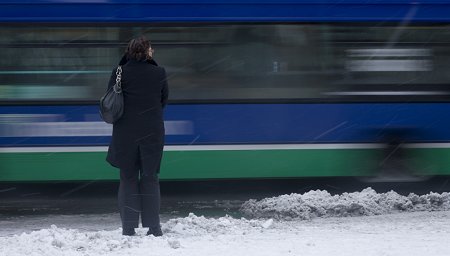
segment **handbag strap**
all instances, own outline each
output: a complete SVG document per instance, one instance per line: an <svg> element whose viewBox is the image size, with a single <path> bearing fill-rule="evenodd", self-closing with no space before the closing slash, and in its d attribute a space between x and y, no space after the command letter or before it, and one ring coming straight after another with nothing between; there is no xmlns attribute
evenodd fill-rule
<svg viewBox="0 0 450 256"><path fill-rule="evenodd" d="M114 92L116 93L120 93L122 92L121 83L122 67L123 66L118 66L117 70L116 71L116 82L113 88L114 88Z"/></svg>

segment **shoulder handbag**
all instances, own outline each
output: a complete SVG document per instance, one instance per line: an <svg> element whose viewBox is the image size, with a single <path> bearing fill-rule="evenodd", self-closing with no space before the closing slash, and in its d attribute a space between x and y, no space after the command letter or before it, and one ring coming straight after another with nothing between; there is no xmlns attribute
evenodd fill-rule
<svg viewBox="0 0 450 256"><path fill-rule="evenodd" d="M121 118L123 113L124 105L123 95L121 85L121 81L122 67L118 66L116 73L116 82L113 86L109 88L105 94L100 100L100 114L102 119L107 123L112 124Z"/></svg>

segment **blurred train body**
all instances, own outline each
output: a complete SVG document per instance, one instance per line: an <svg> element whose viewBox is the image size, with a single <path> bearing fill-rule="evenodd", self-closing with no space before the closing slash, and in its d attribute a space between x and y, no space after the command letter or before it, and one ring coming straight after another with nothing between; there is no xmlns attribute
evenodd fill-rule
<svg viewBox="0 0 450 256"><path fill-rule="evenodd" d="M52 1L0 0L0 181L35 181L116 180L119 174L104 161L112 127L102 122L98 113L98 100L105 91L111 71L118 61L128 40L143 33L151 39L157 60L169 73L170 103L165 112L166 144L160 179L168 180L323 177L347 176L364 177L425 177L450 174L450 29L450 1L395 0L361 1L355 0L333 1L292 0L280 1L245 0L236 2L183 0L153 1L148 0L134 1Z"/></svg>

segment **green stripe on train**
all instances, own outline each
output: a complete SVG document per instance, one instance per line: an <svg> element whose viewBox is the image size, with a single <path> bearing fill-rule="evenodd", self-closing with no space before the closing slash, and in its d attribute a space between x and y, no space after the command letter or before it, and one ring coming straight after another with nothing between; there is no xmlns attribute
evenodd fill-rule
<svg viewBox="0 0 450 256"><path fill-rule="evenodd" d="M375 149L302 149L298 150L222 150L200 151L165 151L160 178L164 180L222 179L247 178L279 178L302 177L355 176L364 176L373 174L382 158L382 151ZM0 181L37 181L74 180L114 180L118 179L117 169L111 167L105 160L106 152L64 152L50 153L0 153ZM408 165L414 167L418 174L429 175L450 175L450 149L446 148L423 149L410 149Z"/></svg>

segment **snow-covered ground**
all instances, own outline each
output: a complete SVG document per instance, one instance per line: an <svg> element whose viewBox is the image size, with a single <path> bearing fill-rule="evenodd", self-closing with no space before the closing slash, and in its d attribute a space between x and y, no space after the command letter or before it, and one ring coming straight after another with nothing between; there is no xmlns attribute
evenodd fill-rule
<svg viewBox="0 0 450 256"><path fill-rule="evenodd" d="M48 228L13 235L4 233L0 235L0 255L165 255L301 255L381 255L410 256L419 255L446 256L450 255L450 213L447 193L402 197L394 192L379 194L369 188L361 192L332 196L325 191L313 191L300 195L294 194L244 203L242 210L248 218L234 218L229 216L209 218L191 214L185 217L163 219L164 237L145 236L145 229L138 229L138 235L133 237L123 237L115 219L117 215L88 216L69 216L65 219L70 225L64 225L64 219L54 217L54 223L61 223L59 227L51 224L52 220L48 221ZM89 226L89 218L94 218L96 225ZM21 223L17 223L17 230L21 229ZM346 208L349 214L344 214Z"/></svg>

